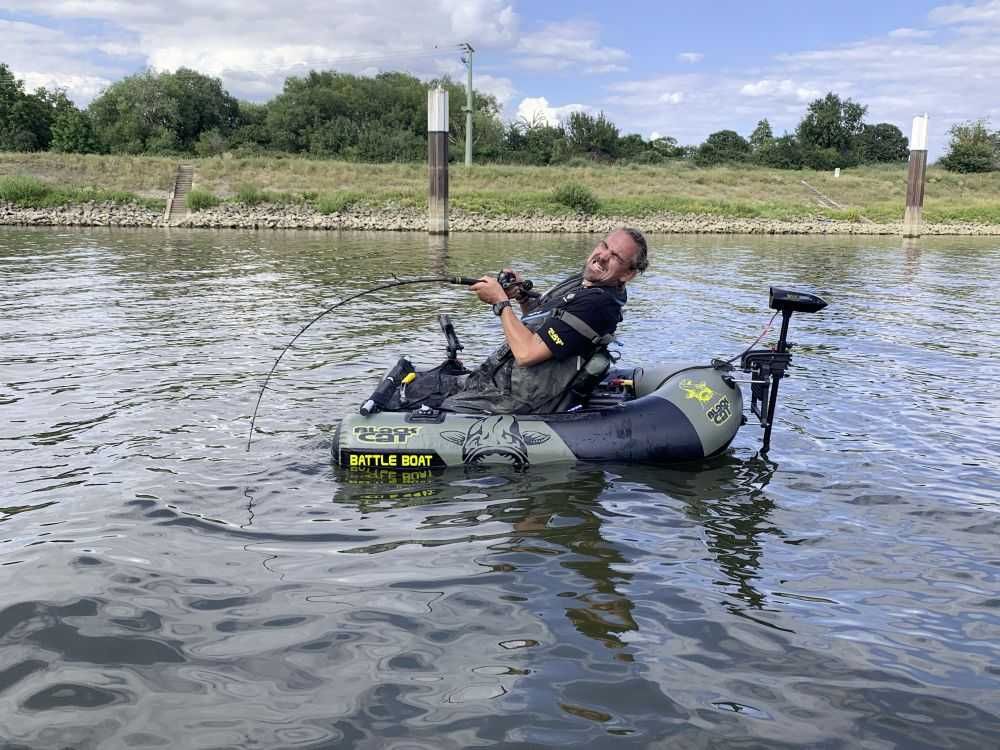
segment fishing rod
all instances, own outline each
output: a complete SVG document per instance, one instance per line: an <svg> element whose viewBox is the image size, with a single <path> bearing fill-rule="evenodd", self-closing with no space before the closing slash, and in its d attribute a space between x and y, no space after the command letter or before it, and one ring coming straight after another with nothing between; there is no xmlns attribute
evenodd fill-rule
<svg viewBox="0 0 1000 750"><path fill-rule="evenodd" d="M400 279L373 287L348 297L325 309L305 324L285 346L275 360L262 385L251 419L247 445L247 451L249 452L254 431L256 417L265 391L270 380L283 356L294 344L299 337L315 323L336 309L363 296L395 287L418 284L437 283L471 286L482 281L482 278L476 278L460 276L435 276L409 279ZM530 280L517 281L516 276L508 271L501 271L496 277L504 289L520 285L522 290L530 296L537 296L537 293L531 292L533 285Z"/></svg>

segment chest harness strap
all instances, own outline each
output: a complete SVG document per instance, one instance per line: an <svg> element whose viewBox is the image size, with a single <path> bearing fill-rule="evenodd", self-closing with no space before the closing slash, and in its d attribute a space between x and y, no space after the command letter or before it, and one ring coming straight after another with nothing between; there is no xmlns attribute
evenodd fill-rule
<svg viewBox="0 0 1000 750"><path fill-rule="evenodd" d="M551 312L551 316L560 319L595 346L605 346L609 343L614 340L612 334L599 335L595 330L579 317L561 308L558 308Z"/></svg>

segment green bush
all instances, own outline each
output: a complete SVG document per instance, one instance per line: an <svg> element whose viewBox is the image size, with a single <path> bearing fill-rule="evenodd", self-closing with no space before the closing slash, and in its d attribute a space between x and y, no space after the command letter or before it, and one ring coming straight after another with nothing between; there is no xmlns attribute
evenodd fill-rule
<svg viewBox="0 0 1000 750"><path fill-rule="evenodd" d="M629 160L634 164L642 165L655 164L661 164L667 159L662 153L656 150L650 149L639 153Z"/></svg>
<svg viewBox="0 0 1000 750"><path fill-rule="evenodd" d="M803 165L803 149L794 136L787 134L761 144L753 156L754 162L762 166L783 169L800 169Z"/></svg>
<svg viewBox="0 0 1000 750"><path fill-rule="evenodd" d="M997 167L998 161L995 155L995 151L989 144L981 143L973 143L969 144L954 144L948 154L940 159L938 163L949 171L964 173L978 173L994 171Z"/></svg>
<svg viewBox="0 0 1000 750"><path fill-rule="evenodd" d="M97 140L90 120L87 114L73 108L57 115L51 129L52 139L49 149L56 152L71 153L95 153L98 149Z"/></svg>
<svg viewBox="0 0 1000 750"><path fill-rule="evenodd" d="M949 132L951 137L948 153L937 162L949 171L964 173L989 172L1000 168L1000 131L991 134L986 120L978 120L954 125Z"/></svg>
<svg viewBox="0 0 1000 750"><path fill-rule="evenodd" d="M201 133L194 144L194 150L197 155L204 158L214 156L218 156L224 153L226 149L226 141L221 132L216 128L212 128Z"/></svg>
<svg viewBox="0 0 1000 750"><path fill-rule="evenodd" d="M255 206L270 200L268 194L255 186L246 184L240 186L237 191L236 202L248 206Z"/></svg>
<svg viewBox="0 0 1000 750"><path fill-rule="evenodd" d="M569 207L582 214L594 214L600 209L600 200L586 187L578 183L570 182L557 188L552 196L556 203Z"/></svg>
<svg viewBox="0 0 1000 750"><path fill-rule="evenodd" d="M832 148L807 147L804 148L802 153L804 166L817 171L831 171L838 167L852 166L857 163L846 156Z"/></svg>
<svg viewBox="0 0 1000 750"><path fill-rule="evenodd" d="M362 194L350 191L339 191L334 193L327 193L320 196L317 200L317 211L322 214L337 214L343 212L362 199Z"/></svg>
<svg viewBox="0 0 1000 750"><path fill-rule="evenodd" d="M0 201L6 201L22 207L44 208L92 202L97 203L136 204L162 210L164 204L163 200L142 199L132 193L119 190L107 190L91 186L55 188L42 181L30 176L13 176L0 179Z"/></svg>
<svg viewBox="0 0 1000 750"><path fill-rule="evenodd" d="M192 211L198 211L215 207L220 203L220 199L211 192L200 189L194 189L186 196L186 204L188 209Z"/></svg>
<svg viewBox="0 0 1000 750"><path fill-rule="evenodd" d="M865 124L860 135L857 140L857 149L860 154L861 162L866 164L879 163L905 162L909 156L908 140L902 133L898 127L889 123L879 123L874 125Z"/></svg>
<svg viewBox="0 0 1000 750"><path fill-rule="evenodd" d="M22 205L37 204L46 198L51 192L51 188L43 182L33 177L27 176L14 176L0 179L0 200Z"/></svg>
<svg viewBox="0 0 1000 750"><path fill-rule="evenodd" d="M75 202L80 202L111 203L122 205L135 203L139 202L137 196L129 192L121 190L107 190L91 187L81 188L74 191L70 191L66 198L72 197Z"/></svg>
<svg viewBox="0 0 1000 750"><path fill-rule="evenodd" d="M860 223L865 220L865 217L858 208L848 208L830 212L830 218L855 223Z"/></svg>
<svg viewBox="0 0 1000 750"><path fill-rule="evenodd" d="M709 135L705 142L699 146L694 156L694 161L696 165L703 167L713 166L726 163L746 161L752 151L749 143L733 130L722 130Z"/></svg>
<svg viewBox="0 0 1000 750"><path fill-rule="evenodd" d="M358 139L356 157L358 161L377 163L418 161L425 157L427 147L425 136L389 127L377 127L373 126L361 131Z"/></svg>

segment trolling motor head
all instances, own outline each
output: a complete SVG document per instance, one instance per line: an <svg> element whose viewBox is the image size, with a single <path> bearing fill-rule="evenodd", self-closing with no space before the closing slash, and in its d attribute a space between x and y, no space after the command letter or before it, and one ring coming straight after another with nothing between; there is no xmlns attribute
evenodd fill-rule
<svg viewBox="0 0 1000 750"><path fill-rule="evenodd" d="M751 410L759 419L764 431L762 453L768 453L777 399L779 383L791 361L791 344L786 341L790 319L794 312L816 313L827 306L826 301L813 294L771 287L769 291L769 307L782 313L782 326L778 342L774 349L752 349L744 352L741 358L741 369L751 374Z"/></svg>
<svg viewBox="0 0 1000 750"><path fill-rule="evenodd" d="M769 292L769 308L785 312L790 316L792 312L816 312L826 307L827 303L821 298L812 294L770 287Z"/></svg>

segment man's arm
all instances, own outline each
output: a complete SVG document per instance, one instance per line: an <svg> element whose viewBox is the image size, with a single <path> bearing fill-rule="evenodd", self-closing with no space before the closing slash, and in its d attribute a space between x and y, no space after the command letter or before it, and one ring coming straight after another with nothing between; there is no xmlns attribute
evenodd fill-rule
<svg viewBox="0 0 1000 750"><path fill-rule="evenodd" d="M535 332L526 327L517 316L511 307L507 307L501 313L501 321L508 344L518 366L527 367L535 365L552 358L552 352Z"/></svg>
<svg viewBox="0 0 1000 750"><path fill-rule="evenodd" d="M552 358L552 353L541 339L521 322L511 307L502 310L501 321L507 342L518 366L526 367L538 364ZM506 293L494 277L485 276L470 288L482 301L491 304L508 299Z"/></svg>

